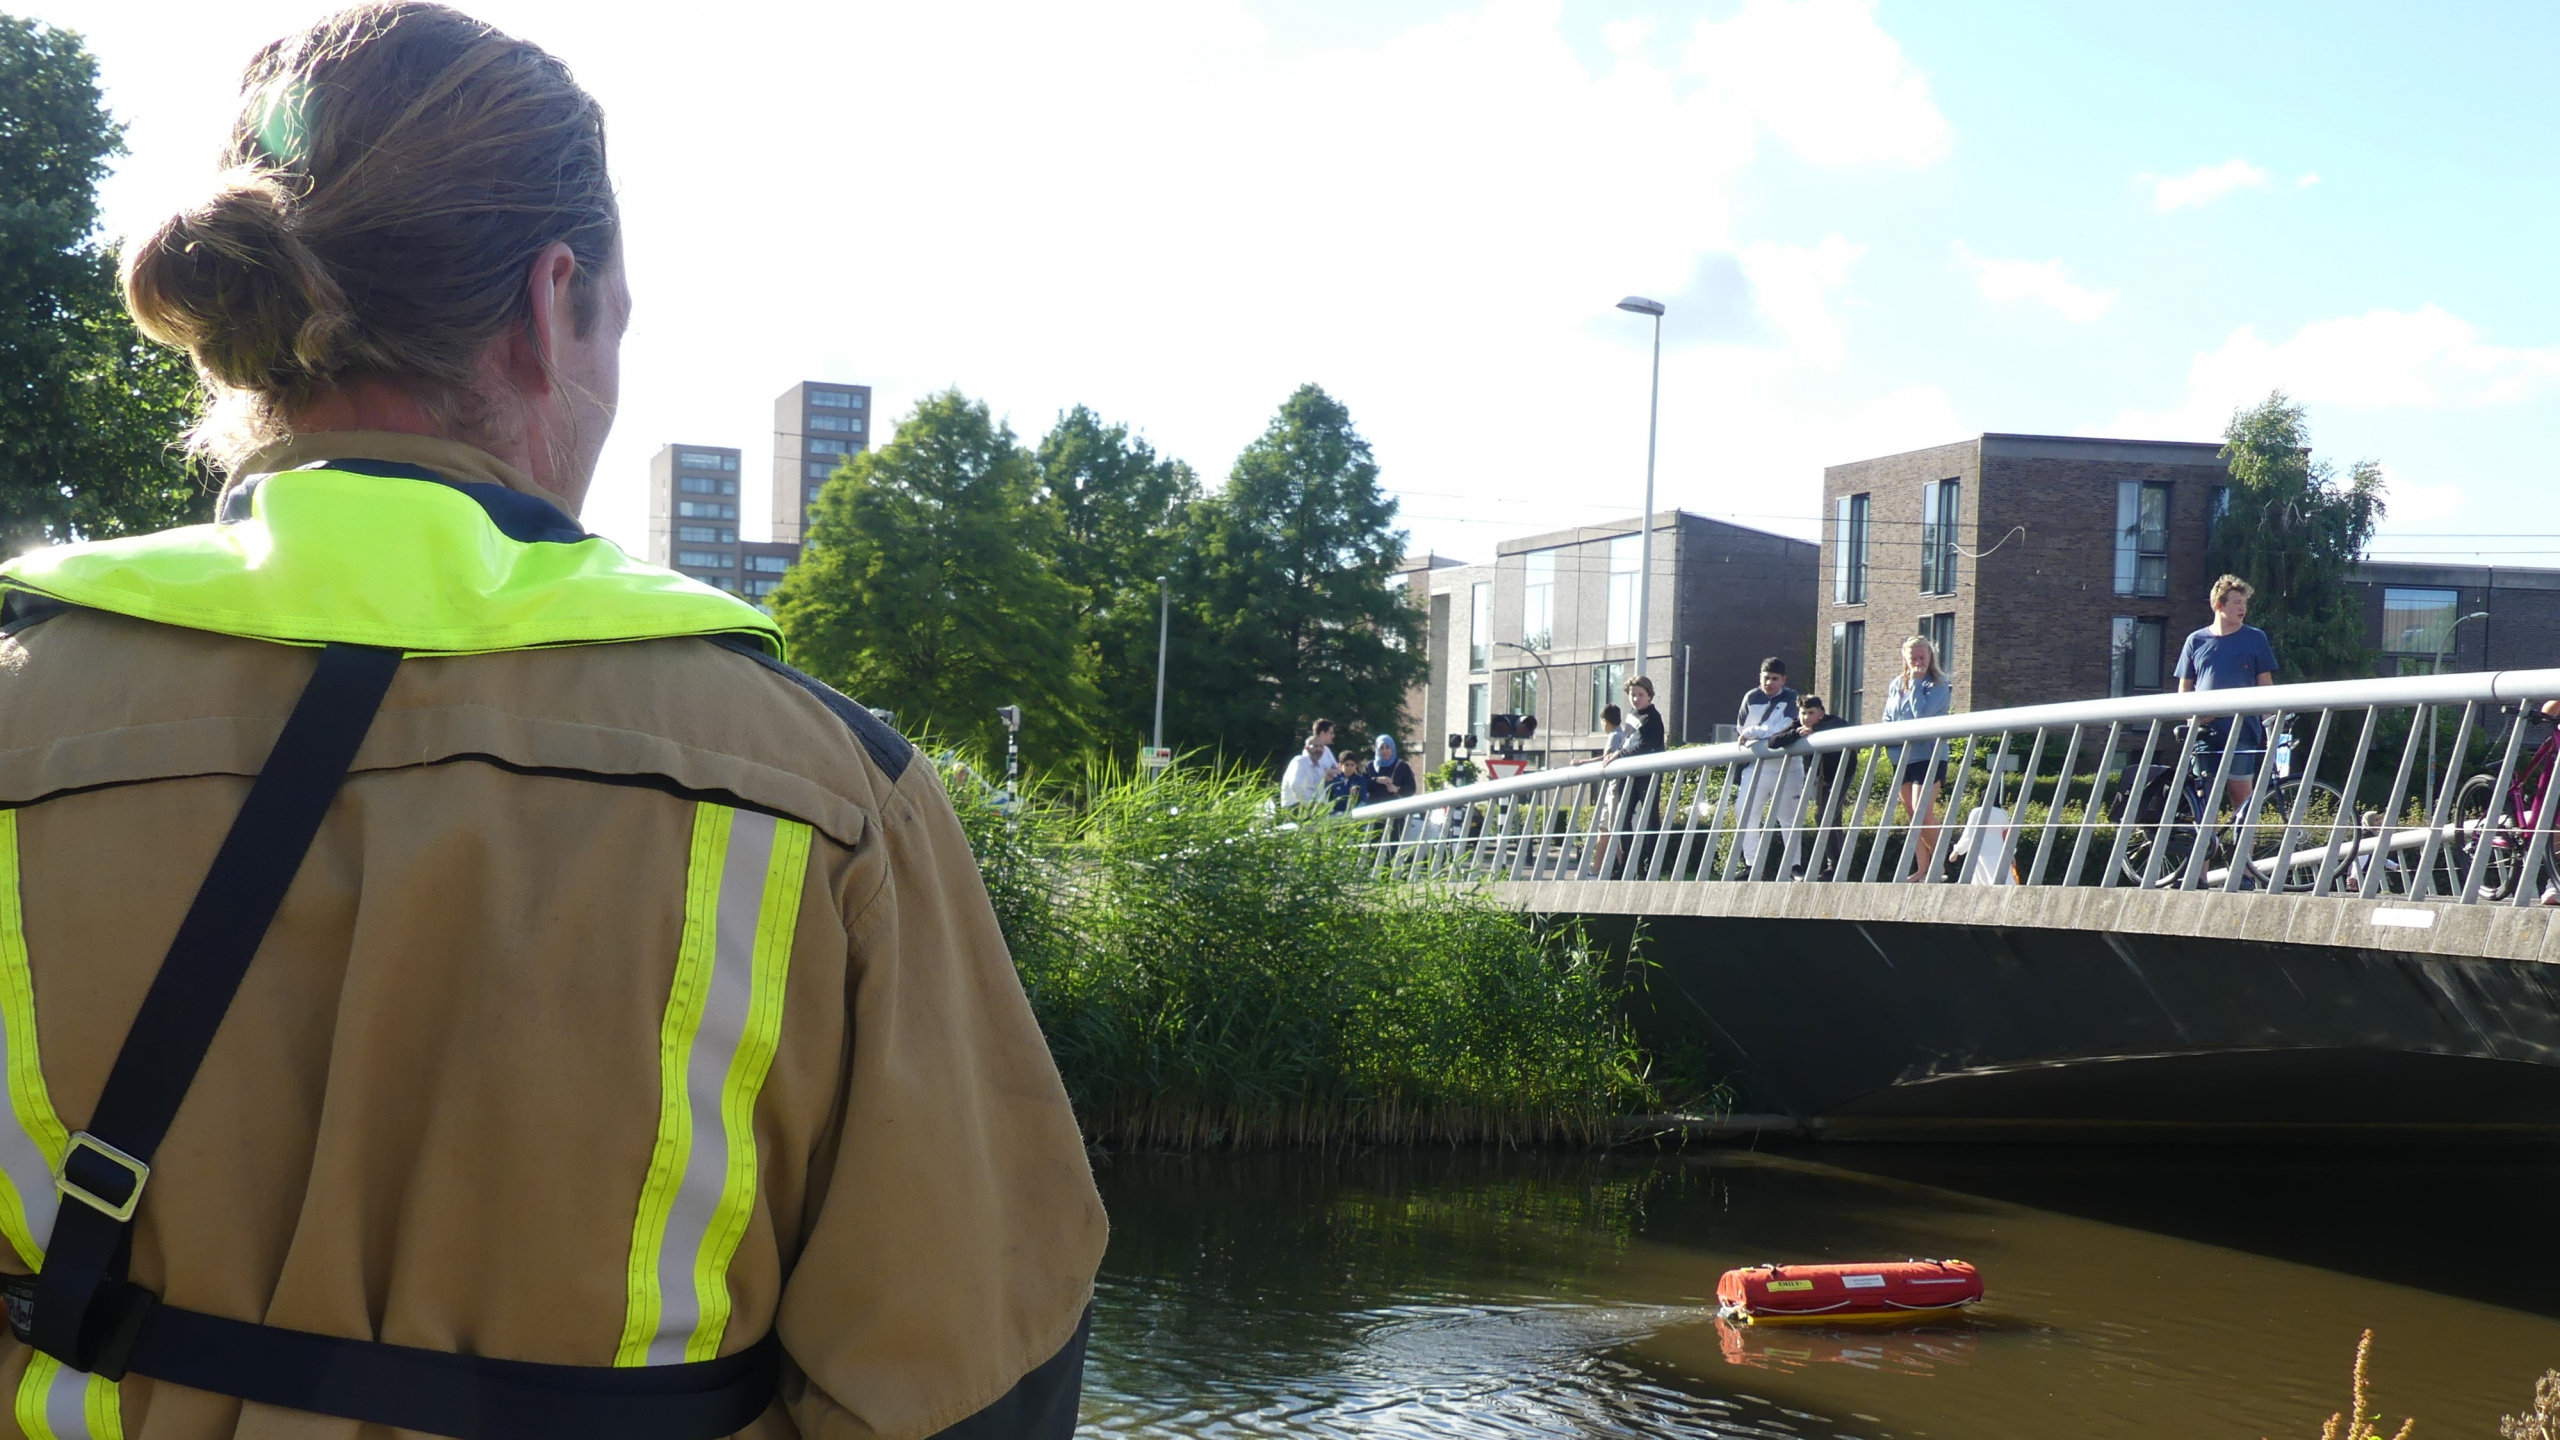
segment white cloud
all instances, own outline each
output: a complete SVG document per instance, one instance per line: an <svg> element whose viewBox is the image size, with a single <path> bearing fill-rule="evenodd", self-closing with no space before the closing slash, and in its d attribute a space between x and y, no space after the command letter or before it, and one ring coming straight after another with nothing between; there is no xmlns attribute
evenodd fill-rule
<svg viewBox="0 0 2560 1440"><path fill-rule="evenodd" d="M2295 189L2300 190L2308 189L2321 183L2322 177L2317 171L2304 173L2295 180Z"/></svg>
<svg viewBox="0 0 2560 1440"><path fill-rule="evenodd" d="M2270 178L2267 171L2240 158L2235 158L2217 165L2206 165L2181 175L2152 178L2156 209L2164 213L2187 207L2204 205L2238 189L2264 187Z"/></svg>
<svg viewBox="0 0 2560 1440"><path fill-rule="evenodd" d="M1977 256L1961 239L1953 245L1957 266L1973 274L1981 294L1996 302L2034 301L2075 323L2091 323L2103 317L2118 298L2118 291L2091 289L2072 282L2060 258L2038 262Z"/></svg>
<svg viewBox="0 0 2560 1440"><path fill-rule="evenodd" d="M2217 436L2233 410L2280 388L2301 404L2359 409L2490 407L2512 404L2547 393L2560 379L2560 346L2538 349L2493 345L2469 322L2430 303L2414 311L2381 310L2304 325L2288 339L2270 343L2248 325L2235 330L2220 347L2198 354L2190 364L2185 401L2165 412L2125 412L2116 424L2138 428L2120 433L2174 434L2172 439Z"/></svg>
<svg viewBox="0 0 2560 1440"><path fill-rule="evenodd" d="M2402 524L2429 524L2451 519L2460 511L2467 499L2463 487L2454 483L2423 485L2408 481L2393 467L2386 464L2381 467L2384 476L2388 520L2395 527Z"/></svg>
<svg viewBox="0 0 2560 1440"><path fill-rule="evenodd" d="M1909 64L1896 41L1875 23L1872 0L1749 0L1731 20L1697 25L1682 64L1805 158L1821 166L1880 162L1925 165L1945 156L1952 143L1952 128L1934 104L1926 78Z"/></svg>
<svg viewBox="0 0 2560 1440"><path fill-rule="evenodd" d="M1812 247L1757 243L1742 248L1737 257L1757 301L1759 314L1797 357L1834 361L1845 352L1845 329L1832 304L1833 294L1845 287L1852 269L1868 249L1834 232Z"/></svg>

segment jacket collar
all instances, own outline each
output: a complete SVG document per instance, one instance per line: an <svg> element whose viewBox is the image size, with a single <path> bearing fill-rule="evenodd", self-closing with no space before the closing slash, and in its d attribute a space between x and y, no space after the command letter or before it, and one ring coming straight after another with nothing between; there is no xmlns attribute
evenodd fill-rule
<svg viewBox="0 0 2560 1440"><path fill-rule="evenodd" d="M0 586L160 623L291 644L353 643L397 648L414 655L452 655L693 635L740 635L781 656L781 635L769 616L735 596L630 557L525 489L500 479L459 479L416 464L360 457L313 460L283 472L244 473L226 492L217 523L29 552L0 566Z"/></svg>
<svg viewBox="0 0 2560 1440"><path fill-rule="evenodd" d="M329 431L285 436L257 450L234 469L233 488L263 475L303 468L319 461L359 459L405 464L425 469L451 481L490 484L517 492L558 508L566 498L540 485L522 471L465 442L410 433L379 431Z"/></svg>

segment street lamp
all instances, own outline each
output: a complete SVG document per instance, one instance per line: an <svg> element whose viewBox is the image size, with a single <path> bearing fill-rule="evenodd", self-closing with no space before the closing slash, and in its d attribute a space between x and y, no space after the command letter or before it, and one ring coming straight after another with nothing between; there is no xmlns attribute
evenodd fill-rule
<svg viewBox="0 0 2560 1440"><path fill-rule="evenodd" d="M1543 708L1543 702L1552 692L1547 660L1539 651L1523 643L1497 640L1496 647L1517 649L1528 655L1541 672L1540 703ZM1553 716L1541 723L1546 735L1541 756L1541 770L1551 769L1552 754Z"/></svg>
<svg viewBox="0 0 2560 1440"><path fill-rule="evenodd" d="M1648 453L1640 548L1640 566L1633 674L1645 675L1649 637L1649 605L1652 580L1651 557L1651 514L1654 507L1655 462L1658 434L1661 325L1666 307L1660 302L1640 296L1628 296L1616 304L1619 310L1652 316L1654 323L1651 403L1648 431Z"/></svg>

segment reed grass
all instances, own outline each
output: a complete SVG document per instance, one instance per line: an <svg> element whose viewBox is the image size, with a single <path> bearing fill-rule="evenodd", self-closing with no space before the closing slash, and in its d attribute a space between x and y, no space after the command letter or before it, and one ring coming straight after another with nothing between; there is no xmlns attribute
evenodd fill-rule
<svg viewBox="0 0 2560 1440"><path fill-rule="evenodd" d="M967 774L946 766L946 777L1033 1006L1090 1140L1120 1147L1195 1149L1279 1145L1606 1142L1621 1115L1663 1108L1622 1008L1631 970L1604 957L1577 928L1504 908L1478 892L1373 880L1361 826L1293 823L1270 812L1268 782L1250 773L1179 767L1153 780L1106 768L1034 789L1010 816Z"/></svg>

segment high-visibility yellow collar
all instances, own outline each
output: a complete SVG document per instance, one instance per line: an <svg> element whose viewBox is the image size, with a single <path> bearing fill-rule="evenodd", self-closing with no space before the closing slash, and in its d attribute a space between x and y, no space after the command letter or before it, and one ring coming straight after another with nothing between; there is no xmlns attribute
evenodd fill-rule
<svg viewBox="0 0 2560 1440"><path fill-rule="evenodd" d="M372 460L333 460L237 482L227 493L218 522L141 536L44 548L0 564L0 586L170 625L293 644L347 642L401 649L411 655L454 655L692 635L731 634L753 638L779 657L784 643L773 620L740 598L665 569L634 561L610 540L588 534L555 506L497 484L453 481L418 466Z"/></svg>

